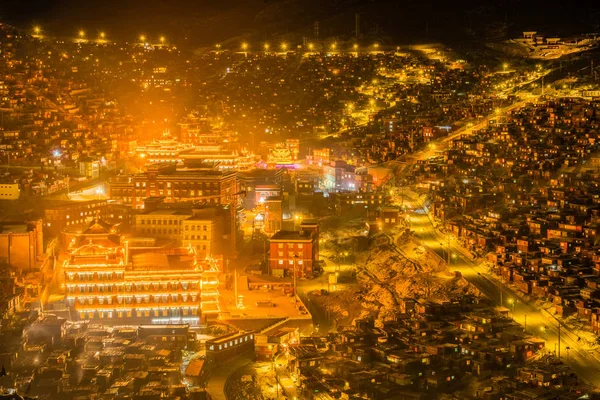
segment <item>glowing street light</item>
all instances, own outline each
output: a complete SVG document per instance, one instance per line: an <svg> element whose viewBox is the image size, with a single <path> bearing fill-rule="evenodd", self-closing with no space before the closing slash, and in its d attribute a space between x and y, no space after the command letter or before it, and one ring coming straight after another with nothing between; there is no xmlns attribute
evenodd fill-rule
<svg viewBox="0 0 600 400"><path fill-rule="evenodd" d="M506 71L508 67L508 65L509 64L505 63L503 65L503 70Z"/></svg>
<svg viewBox="0 0 600 400"><path fill-rule="evenodd" d="M85 31L83 30L79 30L78 34L79 38L83 39L84 37L85 39Z"/></svg>
<svg viewBox="0 0 600 400"><path fill-rule="evenodd" d="M515 310L515 300L513 299L509 299L509 301L508 301L512 308L513 313Z"/></svg>
<svg viewBox="0 0 600 400"><path fill-rule="evenodd" d="M338 44L335 43L331 44L331 50L334 51L336 50L337 46L337 45Z"/></svg>
<svg viewBox="0 0 600 400"><path fill-rule="evenodd" d="M267 43L265 43L264 46L263 45L265 51L269 51L270 45Z"/></svg>
<svg viewBox="0 0 600 400"><path fill-rule="evenodd" d="M164 44L166 40L167 39L163 36L159 36L161 37L159 39L160 43Z"/></svg>
<svg viewBox="0 0 600 400"><path fill-rule="evenodd" d="M99 32L99 38L100 40L104 40L106 36L105 32Z"/></svg>
<svg viewBox="0 0 600 400"><path fill-rule="evenodd" d="M139 36L140 43L141 41L142 43L146 41L146 36L142 34L142 35Z"/></svg>
<svg viewBox="0 0 600 400"><path fill-rule="evenodd" d="M308 44L308 48L311 52L314 48L314 45L311 43Z"/></svg>
<svg viewBox="0 0 600 400"><path fill-rule="evenodd" d="M359 44L354 44L353 47L354 51L357 51L359 46L357 45Z"/></svg>
<svg viewBox="0 0 600 400"><path fill-rule="evenodd" d="M36 25L36 26L33 27L33 30L34 34L39 35L41 32L41 27Z"/></svg>
<svg viewBox="0 0 600 400"><path fill-rule="evenodd" d="M244 42L243 42L241 46L244 51L247 51L248 47L248 43Z"/></svg>
<svg viewBox="0 0 600 400"><path fill-rule="evenodd" d="M379 47L379 44L377 43L376 43L372 46L376 49L380 48Z"/></svg>
<svg viewBox="0 0 600 400"><path fill-rule="evenodd" d="M283 52L287 51L288 47L287 43L282 43L281 46L282 51L285 51Z"/></svg>
<svg viewBox="0 0 600 400"><path fill-rule="evenodd" d="M216 45L217 50L220 50L221 46L220 44L216 44L215 47Z"/></svg>

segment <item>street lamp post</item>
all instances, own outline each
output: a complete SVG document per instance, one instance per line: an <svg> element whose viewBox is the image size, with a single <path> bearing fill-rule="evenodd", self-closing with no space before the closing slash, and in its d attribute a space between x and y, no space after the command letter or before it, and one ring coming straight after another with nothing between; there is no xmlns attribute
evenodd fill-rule
<svg viewBox="0 0 600 400"><path fill-rule="evenodd" d="M294 305L298 304L297 303L296 297L297 295L296 291L297 289L297 273L296 269L298 256L297 254L294 254L293 259L294 257L293 268L293 293Z"/></svg>
<svg viewBox="0 0 600 400"><path fill-rule="evenodd" d="M279 396L279 394L278 387L279 385L277 377L277 372L275 362L276 364L276 356L277 355L273 354L272 364L273 366L273 371L275 376L276 386L276 398L280 397Z"/></svg>

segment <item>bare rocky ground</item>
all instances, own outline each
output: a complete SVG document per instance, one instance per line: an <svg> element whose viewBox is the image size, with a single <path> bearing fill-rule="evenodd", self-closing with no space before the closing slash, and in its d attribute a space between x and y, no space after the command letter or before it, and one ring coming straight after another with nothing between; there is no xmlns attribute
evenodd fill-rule
<svg viewBox="0 0 600 400"><path fill-rule="evenodd" d="M373 317L378 325L393 317L399 310L399 304L403 298L439 302L446 301L468 294L479 295L478 291L462 278L456 276L448 270L447 265L436 255L426 249L408 233L400 233L397 237L381 234L373 237L368 251L357 254L353 273L348 282L338 285L338 290L323 295L320 291L311 292L311 299L325 307L338 325L351 324L355 319L369 316Z"/></svg>
<svg viewBox="0 0 600 400"><path fill-rule="evenodd" d="M226 392L228 399L235 400L268 400L282 398L281 389L277 393L275 374L271 363L265 363L257 362L242 368L234 373L231 377L226 387Z"/></svg>

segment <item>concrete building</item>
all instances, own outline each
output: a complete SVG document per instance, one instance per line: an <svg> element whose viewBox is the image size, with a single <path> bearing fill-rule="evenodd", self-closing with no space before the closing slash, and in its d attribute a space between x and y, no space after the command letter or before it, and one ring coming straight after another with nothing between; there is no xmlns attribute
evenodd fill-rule
<svg viewBox="0 0 600 400"><path fill-rule="evenodd" d="M110 198L116 200L120 200L136 209L143 209L145 198L156 196L164 196L166 202L199 201L214 204L229 204L235 202L235 196L239 191L239 186L235 172L221 172L212 170L194 169L183 168L178 170L175 165L167 164L155 164L148 167L146 173L124 176L119 176L110 180Z"/></svg>
<svg viewBox="0 0 600 400"><path fill-rule="evenodd" d="M36 267L36 261L43 253L43 237L42 220L37 221L17 222L10 222L8 221L0 222L0 261L6 263L15 271L33 271Z"/></svg>
<svg viewBox="0 0 600 400"><path fill-rule="evenodd" d="M20 185L17 183L0 183L0 200L16 200L20 198Z"/></svg>
<svg viewBox="0 0 600 400"><path fill-rule="evenodd" d="M202 256L211 255L219 255L223 253L222 243L226 225L229 219L229 211L218 205L217 207L162 208L150 210L136 216L135 231L137 235L173 240L177 246L192 247Z"/></svg>
<svg viewBox="0 0 600 400"><path fill-rule="evenodd" d="M254 333L247 331L241 331L229 334L206 341L206 361L216 364L220 364L236 356L244 354L253 354L255 349L254 344Z"/></svg>

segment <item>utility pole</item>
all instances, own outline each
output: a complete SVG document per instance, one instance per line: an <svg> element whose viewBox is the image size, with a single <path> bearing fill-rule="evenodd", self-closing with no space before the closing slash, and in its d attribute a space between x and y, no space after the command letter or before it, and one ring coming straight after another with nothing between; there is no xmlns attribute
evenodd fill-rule
<svg viewBox="0 0 600 400"><path fill-rule="evenodd" d="M236 306L237 308L238 306L238 294L237 275L237 269L235 269L234 272L234 299Z"/></svg>
<svg viewBox="0 0 600 400"><path fill-rule="evenodd" d="M561 325L559 320L558 325L558 357L560 361L561 355L561 344L560 346L561 340Z"/></svg>
<svg viewBox="0 0 600 400"><path fill-rule="evenodd" d="M543 98L544 94L544 76L543 74L541 81L542 81L541 84L541 95Z"/></svg>
<svg viewBox="0 0 600 400"><path fill-rule="evenodd" d="M404 201L404 187L405 186L401 186L401 207L403 207ZM402 185L402 181L401 184Z"/></svg>
<svg viewBox="0 0 600 400"><path fill-rule="evenodd" d="M527 314L525 314L524 317L524 332L528 331L527 330Z"/></svg>
<svg viewBox="0 0 600 400"><path fill-rule="evenodd" d="M230 283L230 278L229 263L229 259L227 259L225 264L226 264L225 268L226 272L226 285L227 289L229 289L231 288Z"/></svg>

